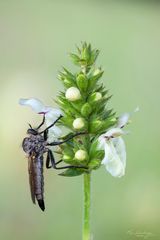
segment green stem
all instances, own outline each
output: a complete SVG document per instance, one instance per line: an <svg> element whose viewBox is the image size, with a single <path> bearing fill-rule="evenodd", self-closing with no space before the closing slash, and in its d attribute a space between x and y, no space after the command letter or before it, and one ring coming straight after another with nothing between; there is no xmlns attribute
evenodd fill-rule
<svg viewBox="0 0 160 240"><path fill-rule="evenodd" d="M84 214L83 231L83 240L90 240L91 238L90 233L91 235L90 230L90 215L91 199L91 195L90 197L91 191L91 174L87 173L84 173Z"/></svg>

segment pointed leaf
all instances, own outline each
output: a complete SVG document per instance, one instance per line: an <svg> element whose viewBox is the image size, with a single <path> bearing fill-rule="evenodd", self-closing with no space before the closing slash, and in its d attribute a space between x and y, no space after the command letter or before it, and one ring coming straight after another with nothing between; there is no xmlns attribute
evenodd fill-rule
<svg viewBox="0 0 160 240"><path fill-rule="evenodd" d="M76 168L72 168L68 169L58 175L68 177L73 177L78 176L84 173L85 170Z"/></svg>

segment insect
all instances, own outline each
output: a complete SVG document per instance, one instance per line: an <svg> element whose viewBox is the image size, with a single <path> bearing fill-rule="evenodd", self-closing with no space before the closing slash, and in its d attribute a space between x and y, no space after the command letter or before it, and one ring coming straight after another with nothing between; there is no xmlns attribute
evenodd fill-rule
<svg viewBox="0 0 160 240"><path fill-rule="evenodd" d="M22 147L25 153L27 153L28 160L28 164L29 182L30 186L31 198L33 203L36 204L36 199L38 203L38 204L42 211L46 210L45 209L44 196L44 185L43 168L44 156L45 152L47 154L46 161L46 168L50 168L52 167L55 169L78 168L86 168L82 166L71 166L73 165L58 167L57 166L62 160L55 162L54 156L49 146L54 146L62 144L66 142L79 135L84 134L84 132L78 133L75 134L62 141L55 141L51 143L48 143L48 133L49 129L55 125L62 116L59 116L56 121L44 130L40 132L40 129L43 125L45 121L45 115L44 115L42 123L36 128L32 128L31 124L30 127L27 131L28 137L24 138L23 142L22 143Z"/></svg>

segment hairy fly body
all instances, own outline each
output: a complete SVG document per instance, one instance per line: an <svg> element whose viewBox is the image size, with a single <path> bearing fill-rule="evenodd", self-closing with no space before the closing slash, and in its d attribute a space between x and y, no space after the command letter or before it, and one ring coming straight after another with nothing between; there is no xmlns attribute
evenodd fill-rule
<svg viewBox="0 0 160 240"><path fill-rule="evenodd" d="M73 165L58 167L57 166L62 160L55 162L55 160L52 152L49 146L54 146L62 144L79 135L83 134L85 133L77 133L73 135L62 141L55 141L51 143L48 143L48 130L55 125L62 116L61 116L52 124L44 130L43 131L39 131L39 130L43 125L45 121L45 115L42 122L37 128L33 129L30 125L30 127L27 131L28 137L24 138L23 142L22 143L22 147L25 153L27 153L28 161L29 185L30 184L31 197L34 204L35 204L37 199L38 204L42 211L46 210L45 209L44 198L44 187L43 166L44 154L46 153L47 154L46 161L46 168L62 169L71 168L84 168L86 167L80 166L71 166Z"/></svg>

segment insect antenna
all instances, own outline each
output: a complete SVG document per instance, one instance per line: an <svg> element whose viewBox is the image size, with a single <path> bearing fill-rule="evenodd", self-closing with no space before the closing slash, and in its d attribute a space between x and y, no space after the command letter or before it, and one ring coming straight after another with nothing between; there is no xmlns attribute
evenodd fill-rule
<svg viewBox="0 0 160 240"><path fill-rule="evenodd" d="M31 125L32 124L28 124L31 129L33 129Z"/></svg>

